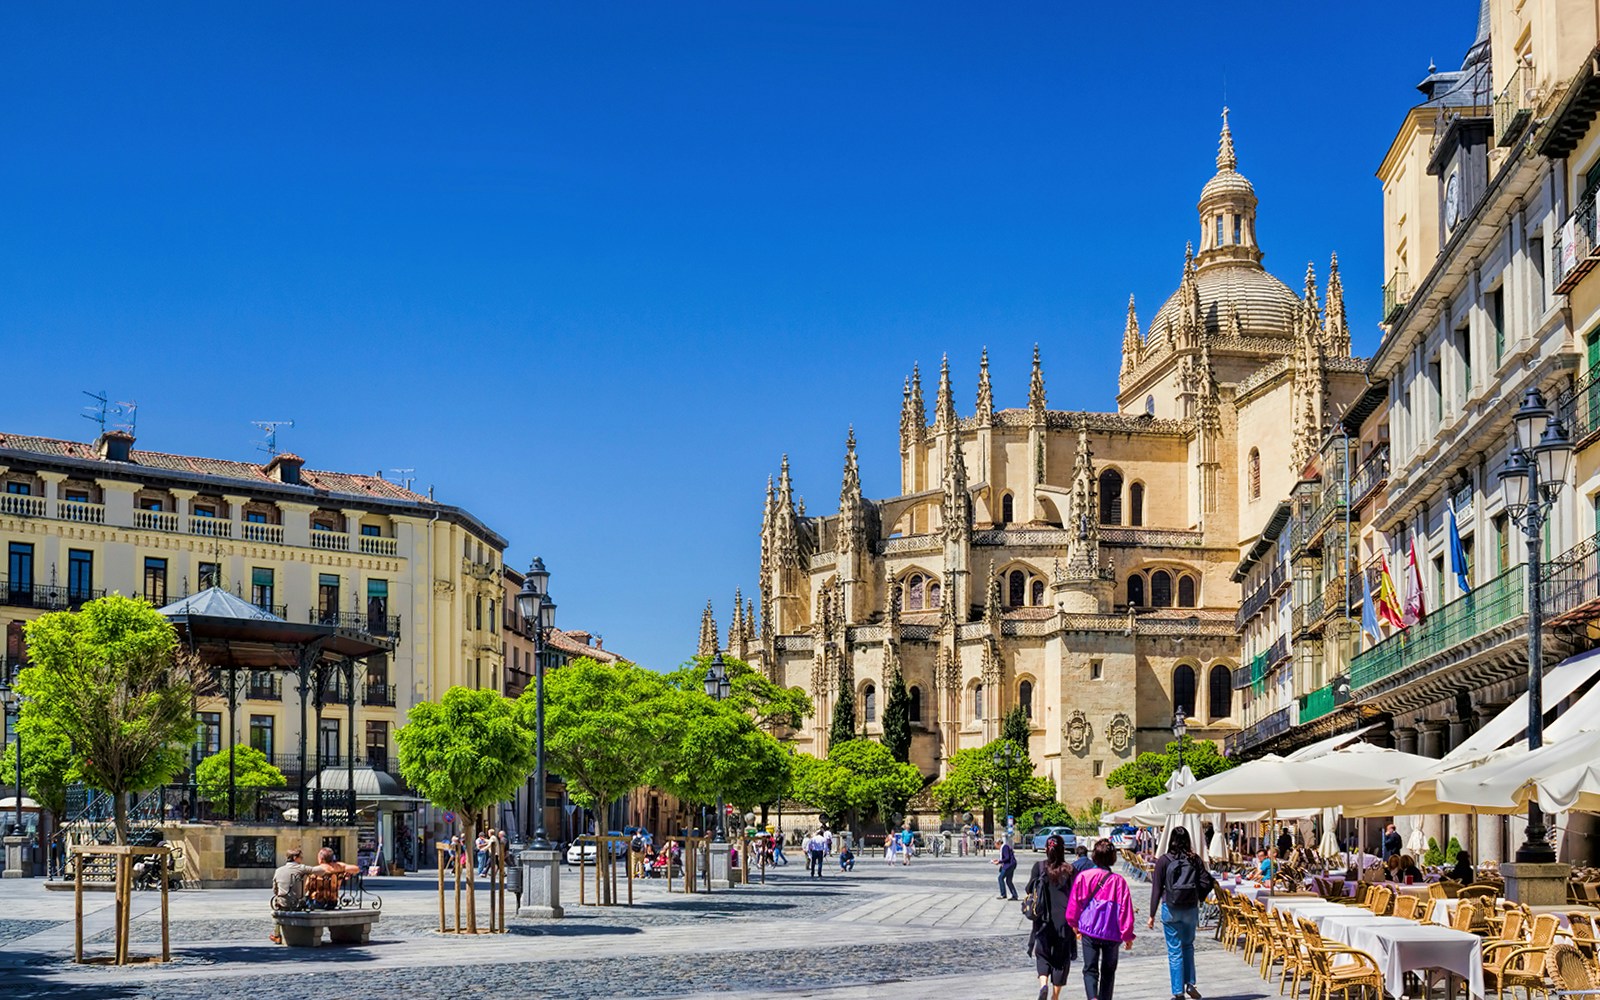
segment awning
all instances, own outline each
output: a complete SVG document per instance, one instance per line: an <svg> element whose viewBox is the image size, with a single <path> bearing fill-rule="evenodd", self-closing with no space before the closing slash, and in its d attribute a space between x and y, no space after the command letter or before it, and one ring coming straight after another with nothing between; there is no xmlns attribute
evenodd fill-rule
<svg viewBox="0 0 1600 1000"><path fill-rule="evenodd" d="M1441 759L1446 762L1464 761L1482 757L1499 749L1526 732L1528 717L1528 698L1525 691L1497 716ZM1573 656L1553 666L1544 673L1542 698L1547 709L1570 697L1574 691L1600 671L1600 648ZM1577 713L1568 712L1556 724Z"/></svg>
<svg viewBox="0 0 1600 1000"><path fill-rule="evenodd" d="M1376 727L1376 725L1371 725L1319 741L1288 754L1286 760L1313 760L1338 750L1357 739L1360 735Z"/></svg>

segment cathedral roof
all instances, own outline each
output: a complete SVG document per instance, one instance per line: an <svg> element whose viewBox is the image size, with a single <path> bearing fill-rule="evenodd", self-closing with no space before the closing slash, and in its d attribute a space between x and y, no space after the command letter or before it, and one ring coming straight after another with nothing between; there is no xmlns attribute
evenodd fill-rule
<svg viewBox="0 0 1600 1000"><path fill-rule="evenodd" d="M1220 261L1196 270L1195 279L1198 289L1202 318L1208 332L1226 335L1230 324L1229 309L1237 310L1241 333L1245 336L1292 337L1294 320L1301 302L1289 287L1251 261ZM1169 325L1175 330L1180 326L1182 308L1179 293L1174 292L1156 314L1148 329L1148 335L1152 341L1162 336Z"/></svg>

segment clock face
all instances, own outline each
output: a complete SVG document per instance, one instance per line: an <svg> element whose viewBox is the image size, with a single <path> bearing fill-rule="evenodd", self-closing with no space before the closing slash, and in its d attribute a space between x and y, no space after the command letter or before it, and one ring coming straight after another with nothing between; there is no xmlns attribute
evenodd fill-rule
<svg viewBox="0 0 1600 1000"><path fill-rule="evenodd" d="M1447 230L1453 230L1459 222L1460 214L1460 183L1458 171L1452 171L1446 182L1445 193L1445 222Z"/></svg>

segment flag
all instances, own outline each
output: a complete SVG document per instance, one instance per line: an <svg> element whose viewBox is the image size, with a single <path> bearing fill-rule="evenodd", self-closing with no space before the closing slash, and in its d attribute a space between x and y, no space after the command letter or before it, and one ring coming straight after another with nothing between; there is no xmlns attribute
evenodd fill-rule
<svg viewBox="0 0 1600 1000"><path fill-rule="evenodd" d="M1465 549L1459 533L1457 522L1452 505L1447 502L1450 555L1450 567L1452 572L1456 577L1462 595L1471 592L1471 587L1468 577L1468 569Z"/></svg>
<svg viewBox="0 0 1600 1000"><path fill-rule="evenodd" d="M1362 625L1363 632L1371 636L1374 643L1381 641L1382 637L1380 631L1371 588L1370 575L1362 571L1363 592Z"/></svg>
<svg viewBox="0 0 1600 1000"><path fill-rule="evenodd" d="M1401 610L1398 597L1385 555L1381 555L1380 563L1379 591L1376 598L1377 612L1379 619L1394 628L1403 630L1407 625L1404 614Z"/></svg>
<svg viewBox="0 0 1600 1000"><path fill-rule="evenodd" d="M1425 596L1423 586L1423 581L1416 553L1414 536L1410 541L1408 560L1408 589L1405 610L1406 617L1409 624L1420 624L1426 620Z"/></svg>

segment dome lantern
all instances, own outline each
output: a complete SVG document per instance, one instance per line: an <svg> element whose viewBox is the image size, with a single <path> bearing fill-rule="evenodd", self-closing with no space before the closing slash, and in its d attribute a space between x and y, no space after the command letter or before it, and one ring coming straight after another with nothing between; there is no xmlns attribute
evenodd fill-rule
<svg viewBox="0 0 1600 1000"><path fill-rule="evenodd" d="M1259 264L1262 254L1256 242L1255 226L1257 201L1253 186L1237 169L1237 156L1228 119L1229 108L1222 111L1223 122L1216 161L1218 173L1203 187L1198 207L1201 231L1200 251L1195 261L1201 269L1214 262L1228 261Z"/></svg>

